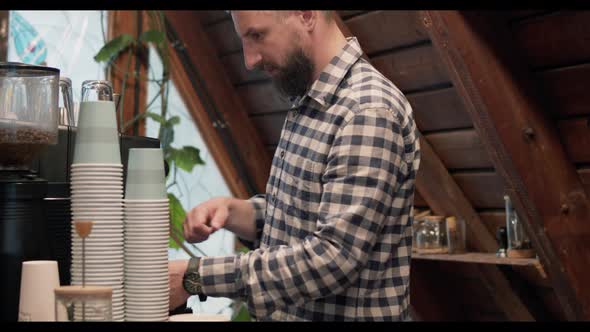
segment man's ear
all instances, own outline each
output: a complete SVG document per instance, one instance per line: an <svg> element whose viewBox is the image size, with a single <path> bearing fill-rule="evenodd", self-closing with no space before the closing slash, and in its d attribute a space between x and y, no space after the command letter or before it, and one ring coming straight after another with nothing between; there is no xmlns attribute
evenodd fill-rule
<svg viewBox="0 0 590 332"><path fill-rule="evenodd" d="M313 31L317 22L318 16L318 11L306 10L308 11L298 11L297 15L300 21L306 30L309 32Z"/></svg>

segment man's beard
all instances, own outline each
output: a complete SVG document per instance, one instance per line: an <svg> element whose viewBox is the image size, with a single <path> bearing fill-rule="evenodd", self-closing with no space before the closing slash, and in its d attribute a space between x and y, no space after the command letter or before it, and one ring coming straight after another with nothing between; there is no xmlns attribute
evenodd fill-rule
<svg viewBox="0 0 590 332"><path fill-rule="evenodd" d="M314 69L314 65L309 58L303 52L302 48L298 47L295 51L288 55L286 63L283 67L272 66L279 71L273 78L273 82L278 91L283 95L287 97L296 97L303 96L307 91L313 82L312 83Z"/></svg>

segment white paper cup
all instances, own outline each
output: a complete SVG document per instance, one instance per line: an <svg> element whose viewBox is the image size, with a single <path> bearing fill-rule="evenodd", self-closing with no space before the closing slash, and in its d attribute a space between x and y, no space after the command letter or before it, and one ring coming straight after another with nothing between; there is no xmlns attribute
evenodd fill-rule
<svg viewBox="0 0 590 332"><path fill-rule="evenodd" d="M160 207L165 206L169 206L169 199L161 199L151 200L133 199L125 198L123 203L127 206L139 207L148 206L156 206Z"/></svg>
<svg viewBox="0 0 590 332"><path fill-rule="evenodd" d="M168 265L168 260L166 259L161 258L157 260L152 260L150 259L146 260L134 259L136 260L127 259L125 262L125 266L130 268L151 267L155 266Z"/></svg>
<svg viewBox="0 0 590 332"><path fill-rule="evenodd" d="M60 286L59 281L59 274L57 261L24 261L22 265L19 305L19 321L55 321L55 298L54 289Z"/></svg>
<svg viewBox="0 0 590 332"><path fill-rule="evenodd" d="M72 197L72 204L76 204L80 203L83 204L87 203L104 204L120 204L123 200L119 198L85 198L73 199Z"/></svg>
<svg viewBox="0 0 590 332"><path fill-rule="evenodd" d="M167 204L160 206L153 205L149 206L136 206L125 203L124 206L127 211L133 212L137 211L141 212L143 211L158 212L156 211L168 212L170 211L169 207Z"/></svg>
<svg viewBox="0 0 590 332"><path fill-rule="evenodd" d="M121 164L121 158L119 142L119 137L116 118L115 106L112 101L88 101L80 103L79 117L75 145L73 164L92 163Z"/></svg>
<svg viewBox="0 0 590 332"><path fill-rule="evenodd" d="M169 286L166 284L155 285L147 284L134 284L128 281L127 281L125 285L125 291L128 292L152 292L156 293L161 292L169 292Z"/></svg>
<svg viewBox="0 0 590 332"><path fill-rule="evenodd" d="M159 148L133 148L129 150L128 165L125 190L125 197L128 199L145 199L149 200L166 199L167 197L163 150Z"/></svg>
<svg viewBox="0 0 590 332"><path fill-rule="evenodd" d="M71 167L74 169L87 169L91 168L106 169L122 169L123 165L120 163L72 163Z"/></svg>
<svg viewBox="0 0 590 332"><path fill-rule="evenodd" d="M229 316L220 314L204 314L200 313L196 314L192 313L183 314L173 315L169 317L169 322L188 322L203 321L214 322L231 321L231 318Z"/></svg>

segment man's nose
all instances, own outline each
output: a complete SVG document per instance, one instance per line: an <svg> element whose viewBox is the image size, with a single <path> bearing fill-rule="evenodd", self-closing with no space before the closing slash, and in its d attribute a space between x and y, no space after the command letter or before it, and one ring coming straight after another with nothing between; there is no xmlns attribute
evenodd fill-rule
<svg viewBox="0 0 590 332"><path fill-rule="evenodd" d="M261 62L262 58L259 52L257 52L249 48L244 47L244 57L245 65L248 70L252 70Z"/></svg>

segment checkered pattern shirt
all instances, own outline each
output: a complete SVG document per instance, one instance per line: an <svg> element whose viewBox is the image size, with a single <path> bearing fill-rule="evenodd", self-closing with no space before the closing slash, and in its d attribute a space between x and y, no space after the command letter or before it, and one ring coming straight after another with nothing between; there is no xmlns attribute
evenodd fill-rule
<svg viewBox="0 0 590 332"><path fill-rule="evenodd" d="M249 199L255 210L258 235L254 250L234 256L202 258L200 269L206 295L243 299L247 303L251 314L259 320L309 320L313 321L356 320L392 321L409 319L409 279L412 237L410 212L413 202L415 177L420 161L419 144L411 107L398 88L361 57L362 52L356 38L349 38L347 43L325 68L306 95L298 99L286 118L273 160L265 195L259 195Z"/></svg>

